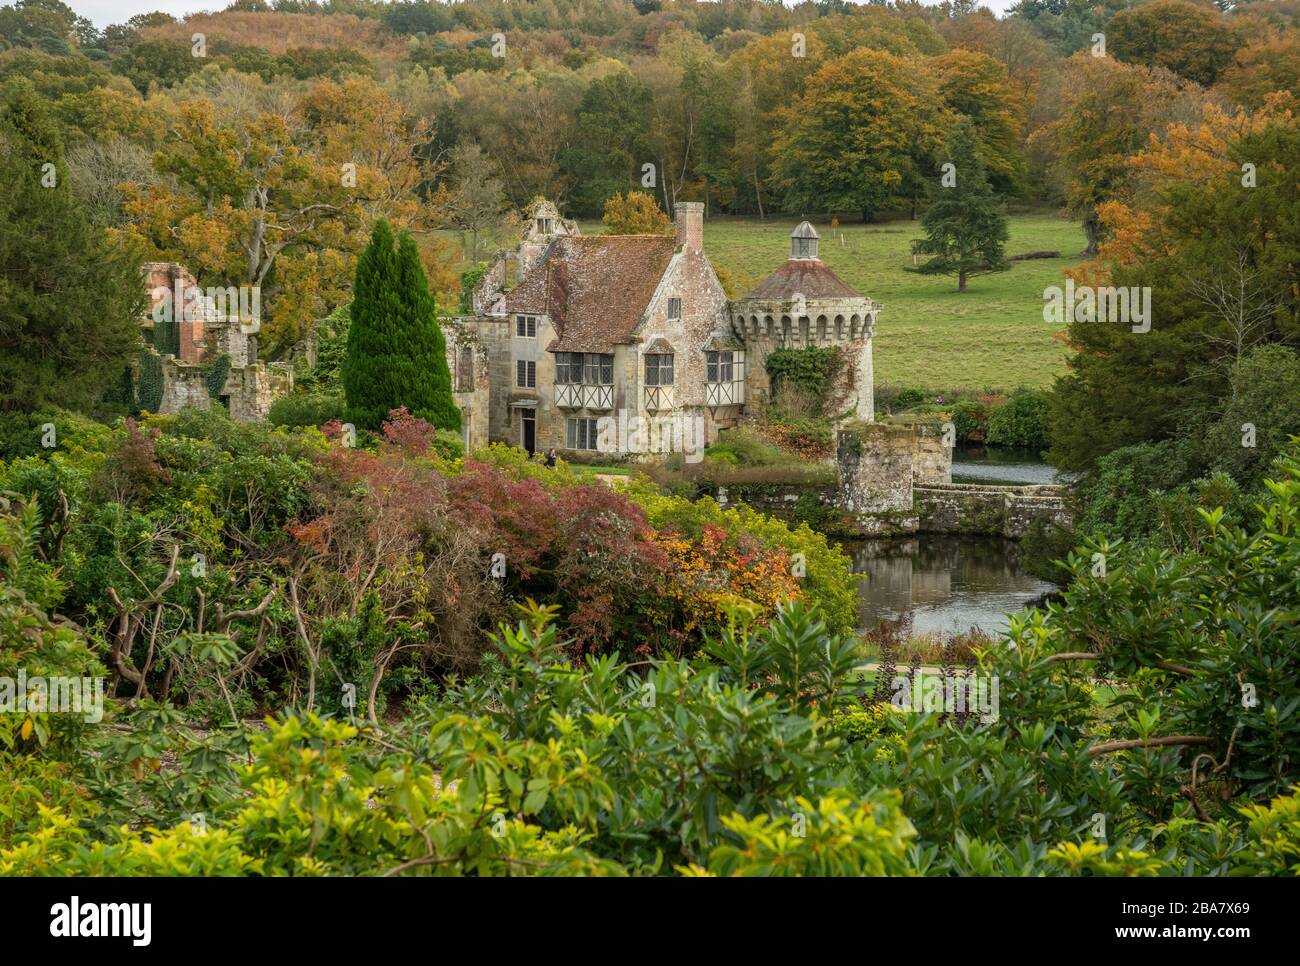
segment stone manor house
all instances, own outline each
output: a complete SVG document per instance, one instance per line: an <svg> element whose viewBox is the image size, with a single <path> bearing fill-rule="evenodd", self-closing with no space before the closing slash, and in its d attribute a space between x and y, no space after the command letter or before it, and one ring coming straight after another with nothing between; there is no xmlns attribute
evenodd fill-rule
<svg viewBox="0 0 1300 966"><path fill-rule="evenodd" d="M599 451L601 418L652 427L648 440L620 433L611 455L637 456L677 446L701 449L770 399L767 354L780 347L838 346L840 362L830 401L831 411L869 422L873 417L872 337L881 306L847 286L818 256L819 235L806 220L791 232L789 258L742 298L729 301L703 248L703 204L690 202L676 204L674 235L582 235L549 201L533 204L517 248L499 252L473 292L473 314L442 321L448 360L467 447L498 440L539 452L553 447L573 456ZM292 366L257 359L257 338L212 304L182 265L155 263L145 266L151 313L142 322L149 329L160 301L170 298L176 305L178 352L161 355L161 412L222 404L240 421L264 420L274 400L292 391Z"/></svg>
<svg viewBox="0 0 1300 966"><path fill-rule="evenodd" d="M791 232L789 258L740 300L729 301L703 249L703 204L688 202L675 205L675 235L585 236L547 200L533 204L518 248L499 253L473 293L474 316L459 318L448 333L448 354L465 421L467 442L503 441L534 451L554 447L571 455L597 451L602 416L626 423L638 416L646 426L702 425L701 448L770 398L765 359L780 347L835 346L841 350L841 363L831 399L833 411L868 421L873 417L872 337L880 306L847 285L818 257L819 235L806 220ZM639 456L643 451L620 435L621 452ZM671 438L650 437L667 448ZM487 379L472 369L487 366Z"/></svg>

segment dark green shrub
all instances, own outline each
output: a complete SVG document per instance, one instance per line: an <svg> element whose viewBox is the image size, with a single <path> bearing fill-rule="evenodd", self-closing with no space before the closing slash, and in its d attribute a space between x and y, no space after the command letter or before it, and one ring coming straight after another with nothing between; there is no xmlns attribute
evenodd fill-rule
<svg viewBox="0 0 1300 966"><path fill-rule="evenodd" d="M771 381L773 397L778 396L783 385L792 385L812 397L819 412L840 362L838 347L805 346L800 348L781 348L770 353L765 360L765 368Z"/></svg>
<svg viewBox="0 0 1300 966"><path fill-rule="evenodd" d="M1122 448L1101 459L1095 471L1079 484L1079 511L1076 525L1079 532L1086 535L1101 533L1110 536L1122 535L1129 539L1153 533L1160 527L1159 508L1154 498L1157 493L1173 490L1187 479L1188 465L1178 445L1171 440Z"/></svg>
<svg viewBox="0 0 1300 966"><path fill-rule="evenodd" d="M1040 391L1021 387L1014 391L1005 404L994 409L989 416L986 442L995 445L1027 447L1040 451L1047 446L1047 421L1049 405L1047 395Z"/></svg>
<svg viewBox="0 0 1300 966"><path fill-rule="evenodd" d="M342 418L345 404L341 397L309 394L294 394L274 401L268 413L268 421L274 426L299 427L318 427L332 420Z"/></svg>
<svg viewBox="0 0 1300 966"><path fill-rule="evenodd" d="M922 390L914 388L903 388L894 399L891 408L891 412L903 412L917 408L925 402L926 396Z"/></svg>
<svg viewBox="0 0 1300 966"><path fill-rule="evenodd" d="M463 458L465 450L462 438L459 434L446 430L438 430L433 439L433 449L442 458L448 460L455 460Z"/></svg>
<svg viewBox="0 0 1300 966"><path fill-rule="evenodd" d="M979 442L984 440L987 435L989 416L987 407L977 401L967 400L958 403L952 407L951 418L955 429L957 440L961 442Z"/></svg>

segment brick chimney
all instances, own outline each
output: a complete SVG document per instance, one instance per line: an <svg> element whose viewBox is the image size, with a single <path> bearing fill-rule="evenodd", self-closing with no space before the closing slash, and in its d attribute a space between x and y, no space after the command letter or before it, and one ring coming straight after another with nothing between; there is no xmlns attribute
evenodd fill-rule
<svg viewBox="0 0 1300 966"><path fill-rule="evenodd" d="M704 204L696 202L678 202L675 206L676 244L688 252L698 253L702 251Z"/></svg>

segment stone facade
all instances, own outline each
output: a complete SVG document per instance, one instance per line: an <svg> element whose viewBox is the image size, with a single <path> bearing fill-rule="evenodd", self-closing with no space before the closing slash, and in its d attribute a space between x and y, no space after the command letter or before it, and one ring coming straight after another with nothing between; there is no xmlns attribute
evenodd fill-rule
<svg viewBox="0 0 1300 966"><path fill-rule="evenodd" d="M291 366L258 362L256 326L240 322L241 293L233 287L204 292L186 268L174 263L148 263L143 267L151 304L141 325L148 331L156 331L156 319L168 318L175 322L178 351L161 354L162 395L159 411L171 414L185 408L209 408L214 401L226 407L235 421L250 422L265 419L273 401L292 392L293 375ZM223 357L229 360L227 375L214 400L209 385L209 369Z"/></svg>
<svg viewBox="0 0 1300 966"><path fill-rule="evenodd" d="M476 314L471 323L487 351L491 386L488 438L538 450L556 448L572 458L597 450L593 427L630 424L666 428L703 446L740 421L749 405L765 403L770 395L764 360L776 347L818 345L839 347L841 364L832 390L832 407L847 418L871 420L873 384L871 345L879 305L853 291L817 258L817 234L806 221L792 233L791 257L742 301L729 302L703 248L703 204L679 203L675 210L675 236L583 236L547 202L532 207L518 251L499 254L473 293ZM611 450L603 438L598 449L629 458L657 458L677 445L656 445L620 431ZM573 359L583 359L581 377L575 383Z"/></svg>
<svg viewBox="0 0 1300 966"><path fill-rule="evenodd" d="M702 248L703 205L687 202L677 207L676 236L583 236L546 204L535 205L515 260L522 273L516 286L506 293L475 292L476 304L491 306L470 322L486 349L491 383L489 438L537 450L558 449L573 457L602 450L633 458L658 456L659 440L639 437L637 427L662 427L697 450L740 418L744 400L744 346L731 332L726 296ZM493 281L507 274L500 256L484 279ZM606 427L613 431L598 442Z"/></svg>
<svg viewBox="0 0 1300 966"><path fill-rule="evenodd" d="M913 480L916 485L947 484L951 483L952 460L952 449L945 444L942 428L934 425L919 425L914 428L913 439Z"/></svg>

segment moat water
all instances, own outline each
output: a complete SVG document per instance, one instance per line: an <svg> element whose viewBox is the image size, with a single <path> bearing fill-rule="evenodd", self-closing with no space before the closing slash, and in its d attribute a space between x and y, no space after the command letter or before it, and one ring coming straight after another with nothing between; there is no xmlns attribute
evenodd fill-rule
<svg viewBox="0 0 1300 966"><path fill-rule="evenodd" d="M1031 449L1006 447L988 447L969 445L957 447L953 452L952 481L960 483L1050 484L1068 482L1068 475L1059 474L1053 467L1042 461L1037 452Z"/></svg>
<svg viewBox="0 0 1300 966"><path fill-rule="evenodd" d="M1055 585L1022 571L1020 546L1014 541L996 537L925 534L903 539L843 541L841 545L852 559L854 572L863 575L858 587L860 628L871 631L885 622L901 622L915 633L963 633L975 627L994 635L1009 626L1006 615L1040 601L1056 589Z"/></svg>

